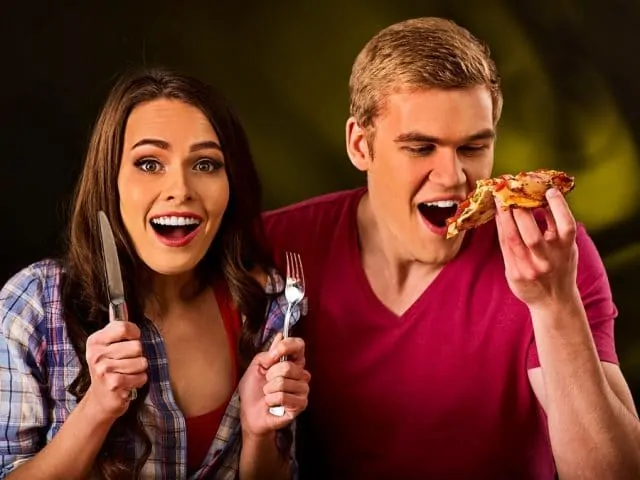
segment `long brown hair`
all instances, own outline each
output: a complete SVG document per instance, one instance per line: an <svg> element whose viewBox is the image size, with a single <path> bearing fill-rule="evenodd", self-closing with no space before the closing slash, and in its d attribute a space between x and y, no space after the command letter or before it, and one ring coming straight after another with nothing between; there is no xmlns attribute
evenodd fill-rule
<svg viewBox="0 0 640 480"><path fill-rule="evenodd" d="M66 323L71 340L82 366L79 374L68 390L80 401L91 383L85 357L86 337L108 324L107 296L103 270L97 212L104 209L112 227L121 263L130 320L140 325L144 320L144 295L149 287L144 280L144 268L131 243L120 216L117 182L122 152L122 144L127 120L132 110L141 103L161 98L177 99L199 108L214 128L221 142L230 188L230 198L217 235L197 268L198 277L203 284L209 281L215 273L222 273L228 284L236 307L245 317L239 348L241 364L246 366L258 349L257 340L262 329L268 299L263 288L250 273L257 269L268 273L274 266L267 249L261 219L261 187L244 129L226 101L210 87L194 78L164 69L148 69L124 75L112 89L93 129L83 169L75 193L71 214L64 265L62 299ZM114 423L95 463L95 470L108 480L137 477L150 452L151 442L139 419L148 387L144 387L123 416ZM123 461L118 446L123 441L131 441L132 436L144 445L144 454L131 465Z"/></svg>

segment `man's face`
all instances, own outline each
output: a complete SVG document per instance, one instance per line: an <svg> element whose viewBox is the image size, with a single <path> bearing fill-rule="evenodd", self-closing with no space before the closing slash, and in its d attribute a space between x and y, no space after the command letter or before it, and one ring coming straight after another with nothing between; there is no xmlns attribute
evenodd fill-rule
<svg viewBox="0 0 640 480"><path fill-rule="evenodd" d="M440 264L451 260L458 251L463 235L447 240L445 222L455 211L457 206L474 187L477 180L489 177L492 171L495 134L492 113L492 101L489 91L483 86L462 89L440 89L400 90L388 96L380 115L376 118L371 157L365 133L351 118L347 126L349 153L353 163L368 174L368 200L380 229L385 231L396 252L406 260Z"/></svg>

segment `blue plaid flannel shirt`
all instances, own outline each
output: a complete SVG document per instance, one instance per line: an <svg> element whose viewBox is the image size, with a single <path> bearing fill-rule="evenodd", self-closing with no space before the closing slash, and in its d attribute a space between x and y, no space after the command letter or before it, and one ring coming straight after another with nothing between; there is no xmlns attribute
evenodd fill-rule
<svg viewBox="0 0 640 480"><path fill-rule="evenodd" d="M38 453L52 439L76 405L76 400L66 389L79 373L80 363L68 337L63 319L59 287L62 270L58 263L52 260L45 260L31 265L14 275L0 291L0 458L0 479ZM141 340L149 365L149 393L146 399L146 418L142 419L145 426L162 425L162 430L146 429L152 440L152 451L140 474L142 478L181 480L187 478L187 465L185 419L170 393L170 379L162 339L154 327L141 325ZM227 408L216 436L201 467L190 479L237 479L241 444L239 409L240 402L237 389ZM282 330L286 304L283 278L275 274L264 289L269 293L281 293L269 306L264 338L266 350L277 332ZM296 479L295 440L291 455L291 476ZM291 325L298 321L306 306L294 309Z"/></svg>

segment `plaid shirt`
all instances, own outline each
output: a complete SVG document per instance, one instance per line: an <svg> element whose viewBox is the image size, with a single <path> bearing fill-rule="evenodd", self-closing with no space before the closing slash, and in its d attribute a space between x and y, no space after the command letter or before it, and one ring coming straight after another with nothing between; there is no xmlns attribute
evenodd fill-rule
<svg viewBox="0 0 640 480"><path fill-rule="evenodd" d="M63 318L59 286L61 273L60 265L50 259L29 266L12 277L0 292L0 445L0 478L4 478L13 469L31 458L53 438L76 405L76 400L66 389L79 373L80 363L69 339ZM149 365L149 393L146 399L146 414L142 419L144 426L161 425L161 429L146 428L153 444L151 454L142 470L141 478L172 479L187 479L187 464L185 420L171 393L169 374L163 340L150 321L141 326L141 340ZM241 444L241 433L239 415L239 394L235 390L215 438L201 467L191 478L235 479L238 473ZM282 293L269 305L264 340L268 346L275 333L282 330L286 301ZM284 281L276 274L266 287L268 293L284 292ZM291 456L291 477L297 477L297 467L292 449ZM300 309L296 309L291 320L292 324L300 318ZM130 450L140 446L129 445Z"/></svg>

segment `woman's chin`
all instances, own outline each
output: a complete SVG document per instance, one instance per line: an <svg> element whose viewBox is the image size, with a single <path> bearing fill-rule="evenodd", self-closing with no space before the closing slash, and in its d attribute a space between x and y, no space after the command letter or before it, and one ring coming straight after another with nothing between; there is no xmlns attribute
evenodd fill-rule
<svg viewBox="0 0 640 480"><path fill-rule="evenodd" d="M158 258L148 261L143 258L145 265L155 274L165 276L188 276L193 274L198 264L204 256L196 258L166 258L170 255L166 255L162 258Z"/></svg>

